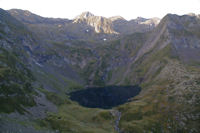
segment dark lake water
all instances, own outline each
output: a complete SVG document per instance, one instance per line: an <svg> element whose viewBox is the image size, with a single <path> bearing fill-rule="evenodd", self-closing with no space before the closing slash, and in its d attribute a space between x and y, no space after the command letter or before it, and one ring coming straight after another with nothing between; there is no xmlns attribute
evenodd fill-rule
<svg viewBox="0 0 200 133"><path fill-rule="evenodd" d="M142 89L138 86L107 86L105 87L96 87L88 88L70 93L70 99L74 101L77 101L80 105L91 108L101 108L108 109L125 103L131 98L139 94L141 90Z"/></svg>

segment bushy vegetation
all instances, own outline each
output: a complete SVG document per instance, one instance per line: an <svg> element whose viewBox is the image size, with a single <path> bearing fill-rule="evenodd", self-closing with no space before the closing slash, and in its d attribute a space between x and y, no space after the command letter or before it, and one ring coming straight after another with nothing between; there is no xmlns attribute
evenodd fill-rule
<svg viewBox="0 0 200 133"><path fill-rule="evenodd" d="M25 111L22 106L31 106L35 105L34 98L33 100L33 95L36 93L33 91L32 82L34 79L30 71L31 70L28 70L24 64L20 62L20 60L16 56L9 52L4 49L1 48L0 51L0 103L1 109L0 107L0 112L5 112L9 113L14 111L18 111L22 113Z"/></svg>

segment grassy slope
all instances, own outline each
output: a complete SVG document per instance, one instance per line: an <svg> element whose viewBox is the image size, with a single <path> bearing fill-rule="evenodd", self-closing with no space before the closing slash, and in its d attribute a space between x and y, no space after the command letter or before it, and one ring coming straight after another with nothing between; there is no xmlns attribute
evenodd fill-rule
<svg viewBox="0 0 200 133"><path fill-rule="evenodd" d="M0 51L0 83L1 81L0 92L1 96L0 97L0 103L1 109L0 107L0 112L4 112L9 113L14 111L18 111L22 113L24 111L25 111L22 106L31 106L35 105L33 98L34 93L32 85L33 77L30 71L26 67L16 56L9 52L4 49L1 48Z"/></svg>
<svg viewBox="0 0 200 133"><path fill-rule="evenodd" d="M120 126L122 130L126 132L130 132L139 133L144 131L163 132L187 132L191 131L194 132L199 130L199 118L198 113L200 108L199 107L200 102L198 97L199 93L199 84L197 83L199 79L199 66L195 68L192 72L191 69L186 69L186 66L180 62L177 58L171 56L171 51L170 44L161 51L150 53L140 61L137 62L133 67L134 68L131 74L138 78L143 77L143 80L141 84L143 90L140 95L131 102L127 104L120 106L119 109L122 113L122 117L120 122ZM194 118L188 117L190 115ZM136 80L132 80L133 83ZM139 65L137 63L140 62Z"/></svg>
<svg viewBox="0 0 200 133"><path fill-rule="evenodd" d="M39 125L37 125L41 128L44 127L48 127L54 130L58 130L63 133L67 132L73 133L77 133L81 132L86 133L90 133L94 132L99 133L110 133L114 132L114 118L110 112L109 110L86 108L81 106L74 102L73 102L66 97L66 95L57 94L50 92L49 92L44 89L40 88L39 90L42 92L46 94L47 99L55 104L58 108L58 112L56 113L48 113L47 117L43 120L39 120Z"/></svg>

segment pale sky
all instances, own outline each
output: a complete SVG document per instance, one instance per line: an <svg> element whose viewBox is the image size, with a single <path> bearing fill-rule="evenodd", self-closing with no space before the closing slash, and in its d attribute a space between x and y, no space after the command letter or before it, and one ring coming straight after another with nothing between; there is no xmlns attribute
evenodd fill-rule
<svg viewBox="0 0 200 133"><path fill-rule="evenodd" d="M133 19L139 16L142 17L149 18L153 17L157 17L161 18L168 13L172 13L181 15L189 13L193 13L200 14L200 0L0 0L0 8L2 8L6 10L14 8L26 10L28 10L32 12L41 16L46 17L67 18L72 19L78 15L85 11L89 11L95 15L108 17L120 15L121 16L128 20Z"/></svg>

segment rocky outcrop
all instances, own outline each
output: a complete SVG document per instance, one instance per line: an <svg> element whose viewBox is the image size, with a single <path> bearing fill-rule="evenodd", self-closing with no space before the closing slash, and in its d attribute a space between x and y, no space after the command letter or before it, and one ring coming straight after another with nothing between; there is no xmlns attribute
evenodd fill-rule
<svg viewBox="0 0 200 133"><path fill-rule="evenodd" d="M96 33L101 33L112 34L116 34L118 33L114 31L113 28L112 21L104 17L100 16L95 16L91 13L89 12L85 12L83 13L74 19L73 23L84 23L93 27Z"/></svg>

